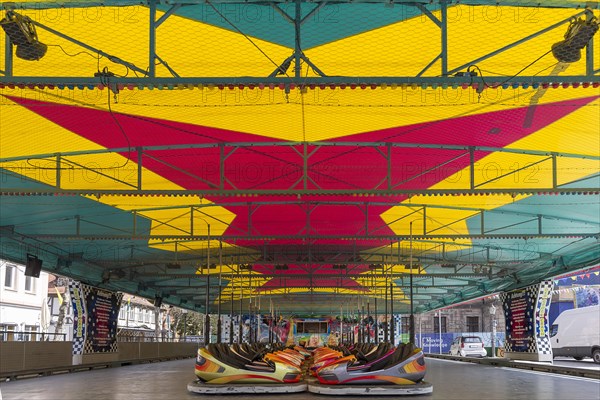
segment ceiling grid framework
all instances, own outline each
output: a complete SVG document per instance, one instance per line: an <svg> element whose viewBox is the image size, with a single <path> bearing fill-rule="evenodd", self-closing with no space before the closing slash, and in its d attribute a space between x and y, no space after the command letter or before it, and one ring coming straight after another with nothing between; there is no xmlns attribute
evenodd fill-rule
<svg viewBox="0 0 600 400"><path fill-rule="evenodd" d="M576 19L597 24L599 3L564 0L530 1L273 1L66 1L58 2L1 2L2 11L28 17L46 51L37 61L24 60L19 46L0 34L0 257L22 263L31 253L43 260L43 269L114 290L121 290L203 312L216 310L219 303L241 302L244 309L266 296L276 301L282 312L306 315L333 312L358 297L386 299L393 290L394 311L409 312L411 283L416 312L426 311L526 285L600 263L600 49L594 36L575 62L560 61L552 50Z"/></svg>

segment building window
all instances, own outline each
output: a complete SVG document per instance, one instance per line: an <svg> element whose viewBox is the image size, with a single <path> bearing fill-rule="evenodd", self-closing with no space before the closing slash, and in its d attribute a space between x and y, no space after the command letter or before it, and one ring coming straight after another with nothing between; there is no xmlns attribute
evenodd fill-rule
<svg viewBox="0 0 600 400"><path fill-rule="evenodd" d="M479 332L479 317L477 316L467 316L467 320L466 324L467 332L472 333Z"/></svg>
<svg viewBox="0 0 600 400"><path fill-rule="evenodd" d="M24 286L25 292L32 294L35 294L36 288L36 279L33 277L29 276L25 276L25 281Z"/></svg>
<svg viewBox="0 0 600 400"><path fill-rule="evenodd" d="M15 335L16 325L1 325L0 323L0 338L4 341L14 341L15 339Z"/></svg>
<svg viewBox="0 0 600 400"><path fill-rule="evenodd" d="M440 317L436 316L433 317L434 327L434 333L440 333L440 318L441 320L441 333L447 333L447 318L444 316Z"/></svg>
<svg viewBox="0 0 600 400"><path fill-rule="evenodd" d="M401 333L409 333L410 329L410 317L401 317Z"/></svg>
<svg viewBox="0 0 600 400"><path fill-rule="evenodd" d="M23 340L28 341L35 341L37 338L38 327L34 325L25 325L24 328L23 336Z"/></svg>
<svg viewBox="0 0 600 400"><path fill-rule="evenodd" d="M60 312L60 302L58 298L53 296L51 297L50 298L50 312L52 316L58 316Z"/></svg>
<svg viewBox="0 0 600 400"><path fill-rule="evenodd" d="M125 320L126 318L126 309L122 304L119 311L119 319L121 320Z"/></svg>
<svg viewBox="0 0 600 400"><path fill-rule="evenodd" d="M139 322L143 322L143 316L144 312L145 312L143 308L139 308L138 310L138 314L137 321Z"/></svg>
<svg viewBox="0 0 600 400"><path fill-rule="evenodd" d="M135 319L135 307L130 306L129 309L128 316L128 320L130 321L134 321Z"/></svg>
<svg viewBox="0 0 600 400"><path fill-rule="evenodd" d="M151 323L150 322L151 311L149 310L145 310L145 321L143 322L147 323Z"/></svg>
<svg viewBox="0 0 600 400"><path fill-rule="evenodd" d="M16 267L13 265L6 265L5 267L4 280L4 287L11 290L16 290Z"/></svg>

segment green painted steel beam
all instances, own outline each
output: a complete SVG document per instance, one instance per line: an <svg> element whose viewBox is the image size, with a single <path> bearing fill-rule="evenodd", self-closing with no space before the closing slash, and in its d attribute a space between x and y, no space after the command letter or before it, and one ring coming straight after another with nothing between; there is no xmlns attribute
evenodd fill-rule
<svg viewBox="0 0 600 400"><path fill-rule="evenodd" d="M481 84L477 82L478 77L462 76L429 77L397 76L335 76L291 78L271 77L238 77L234 76L214 77L121 77L110 77L111 88L116 87L120 90L132 89L165 90L204 88L228 90L237 88L294 90L306 87L307 89L320 88L348 88L371 89L381 87L391 88L407 86L411 88L470 88L477 89ZM95 89L105 86L98 77L73 76L69 77L45 76L14 76L0 76L0 87L37 88L51 87L62 89ZM487 76L486 80L491 88L528 87L535 87L548 84L550 88L574 84L578 85L600 83L600 74L591 76L583 75L537 76L520 75L507 78L503 76Z"/></svg>
<svg viewBox="0 0 600 400"><path fill-rule="evenodd" d="M228 202L224 202L203 204L197 205L182 205L155 207L147 207L137 208L129 210L132 213L141 213L154 211L173 210L185 210L193 207L199 209L217 207L231 207L246 206L249 201L234 201ZM348 206L364 206L364 201L333 201L327 200L321 201L317 200L304 202L298 201L275 201L253 201L252 204L257 205L301 205L316 206L325 205L329 206L333 205ZM473 207L416 203L412 202L409 204L393 202L394 207L411 208L425 208L464 211L481 212L481 208ZM545 213L540 216L543 218L596 226L600 225L600 221L583 220L575 218L565 217ZM528 217L537 217L540 213L531 213L518 211L491 209L484 212L487 214L510 215ZM374 201L369 203L370 206L389 206L390 202Z"/></svg>
<svg viewBox="0 0 600 400"><path fill-rule="evenodd" d="M122 6L148 6L152 0L61 0L55 1L39 0L37 1L24 1L4 2L0 5L1 9L40 9L63 8L76 8ZM599 9L599 1L565 0L452 0L447 0L448 5L454 5L458 4L472 6L500 6L546 8L567 8L578 9L588 7L594 9ZM288 0L165 0L157 0L156 3L160 5L174 5L178 4L185 5L205 4L209 3L216 4L254 4L267 6L272 3L288 3ZM357 4L409 4L414 3L425 4L439 4L444 0L326 0L300 0L304 3L311 3L318 4L324 2L331 4L346 4L350 3Z"/></svg>
<svg viewBox="0 0 600 400"><path fill-rule="evenodd" d="M326 189L321 190L303 189L260 190L256 189L246 190L188 190L184 189L178 190L164 190L158 189L154 190L102 189L67 189L25 188L21 187L13 188L1 187L0 196L73 196L77 195L90 196L116 195L129 196L190 196L194 197L203 196L232 196L271 195L275 196L286 195L302 196L325 195L362 195L366 196L375 195L394 195L454 196L461 195L570 195L598 195L599 191L597 187L555 188L539 187L541 188L505 189L414 189L392 190Z"/></svg>
<svg viewBox="0 0 600 400"><path fill-rule="evenodd" d="M87 240L98 241L127 240L138 241L159 240L204 241L208 240L208 235L145 235L117 234L113 235L93 234L57 234L45 233L43 234L28 234L28 238L39 240ZM314 239L325 240L346 240L351 241L372 240L409 241L410 235L357 235L353 236L343 235L327 235L307 234L305 235L235 235L219 236L219 238L230 240L246 240L251 239L255 241L284 240L310 240ZM451 234L413 235L412 239L439 239L443 238L451 240L466 239L524 239L547 238L595 238L600 236L600 232L589 232L547 233L540 234L524 233L500 234ZM218 238L211 235L212 240Z"/></svg>
<svg viewBox="0 0 600 400"><path fill-rule="evenodd" d="M311 141L302 142L298 141L275 141L273 142L257 142L197 143L151 146L139 146L135 148L135 152L149 152L191 149L200 149L233 148L234 150L248 148L259 149L263 147L288 147L293 148L304 145L318 147L356 147L379 148L400 148L437 149L453 151L461 150L466 151L499 152L505 153L529 155L544 157L559 157L596 160L600 160L600 156L593 154L586 154L515 148L486 146L473 146L442 144L418 143L378 142ZM38 159L43 159L60 157L64 158L83 155L96 155L128 152L133 149L126 147L98 149L91 149L75 151L35 154L31 154L0 158L0 163Z"/></svg>
<svg viewBox="0 0 600 400"><path fill-rule="evenodd" d="M347 278L355 280L367 280L371 278L378 279L384 278L389 279L395 279L412 275L408 273L400 273L380 274L366 273L364 274L315 274L311 275L313 279L334 279ZM489 274L463 273L429 273L427 274L413 274L413 278L450 278L454 279L461 278L489 278ZM206 275L197 274L173 273L156 274L152 273L141 273L136 275L141 278L152 277L168 277L168 279L194 279L194 282L203 281ZM272 279L276 278L289 279L296 279L308 276L303 274L267 274L255 273L251 277L261 279ZM233 273L224 273L220 276L225 280L236 280L243 279L247 281L251 275L240 275ZM211 277L219 274L211 274Z"/></svg>

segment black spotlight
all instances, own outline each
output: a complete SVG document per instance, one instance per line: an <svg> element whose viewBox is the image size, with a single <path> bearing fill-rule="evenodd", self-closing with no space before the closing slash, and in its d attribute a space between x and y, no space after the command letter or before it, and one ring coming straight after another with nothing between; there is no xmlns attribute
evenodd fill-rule
<svg viewBox="0 0 600 400"><path fill-rule="evenodd" d="M10 39L12 43L17 46L16 52L16 56L22 59L32 61L41 59L45 54L48 46L38 41L37 33L33 22L29 17L18 14L13 11L7 11L6 15L0 22L0 24Z"/></svg>
<svg viewBox="0 0 600 400"><path fill-rule="evenodd" d="M552 52L554 56L559 62L570 63L579 61L581 57L581 50L586 47L590 40L599 28L598 19L594 17L588 21L582 18L576 19L572 19L568 29L564 36L565 40L555 43L552 47Z"/></svg>
<svg viewBox="0 0 600 400"><path fill-rule="evenodd" d="M36 255L27 254L27 261L25 271L25 276L36 277L34 278L39 278L41 272L42 264L42 260L35 256Z"/></svg>

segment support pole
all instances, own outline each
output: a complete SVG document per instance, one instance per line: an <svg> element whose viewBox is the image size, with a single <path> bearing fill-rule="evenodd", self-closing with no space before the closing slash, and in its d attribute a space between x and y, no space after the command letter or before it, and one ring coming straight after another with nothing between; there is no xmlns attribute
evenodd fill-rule
<svg viewBox="0 0 600 400"><path fill-rule="evenodd" d="M586 74L589 78L594 75L594 36L592 36L586 47ZM586 21L590 21L594 18L594 14L592 10L586 8L585 13Z"/></svg>
<svg viewBox="0 0 600 400"><path fill-rule="evenodd" d="M389 326L388 305L388 286L386 281L385 288L385 293L384 306L385 304L384 310L386 325L384 331L384 342L388 343L389 337Z"/></svg>
<svg viewBox="0 0 600 400"><path fill-rule="evenodd" d="M234 340L233 326L234 312L234 304L233 293L233 289L232 287L231 294L231 312L229 324L229 344L233 344Z"/></svg>
<svg viewBox="0 0 600 400"><path fill-rule="evenodd" d="M371 343L370 332L370 299L367 299L367 314L366 319L367 323L365 324L367 339L367 343Z"/></svg>
<svg viewBox="0 0 600 400"><path fill-rule="evenodd" d="M295 41L294 45L295 51L294 53L295 57L295 78L300 80L301 76L301 51L301 36L300 29L302 17L301 4L301 0L295 0L295 15L294 19L295 31Z"/></svg>
<svg viewBox="0 0 600 400"><path fill-rule="evenodd" d="M240 310L238 318L238 344L242 344L243 330L243 302L242 297L243 297L240 293L240 301L239 299Z"/></svg>
<svg viewBox="0 0 600 400"><path fill-rule="evenodd" d="M378 323L377 297L375 297L374 302L374 328L375 326L374 333L374 343L378 344L379 343L378 334Z"/></svg>
<svg viewBox="0 0 600 400"><path fill-rule="evenodd" d="M344 329L343 331L344 326L343 322L344 318L343 309L343 305L340 305L340 340L339 344L342 345L344 344L344 339L343 341L344 335Z"/></svg>
<svg viewBox="0 0 600 400"><path fill-rule="evenodd" d="M5 59L4 72L6 77L12 77L13 73L13 46L12 42L7 34L5 34Z"/></svg>
<svg viewBox="0 0 600 400"><path fill-rule="evenodd" d="M155 70L156 48L156 11L157 7L156 4L156 0L150 0L148 4L149 8L149 54L148 75L151 79L155 77Z"/></svg>
<svg viewBox="0 0 600 400"><path fill-rule="evenodd" d="M440 1L441 13L441 72L442 76L448 76L448 33L447 24L448 20L447 13L447 2L444 0Z"/></svg>
<svg viewBox="0 0 600 400"><path fill-rule="evenodd" d="M204 334L204 339L205 345L210 344L210 318L209 311L210 303L210 238L210 225L211 224L207 223L208 238L207 243L207 265L206 272L207 270L206 283L205 313Z"/></svg>
<svg viewBox="0 0 600 400"><path fill-rule="evenodd" d="M409 343L415 344L415 338L414 315L413 290L413 233L412 228L413 220L410 223L410 283L409 281L410 289L410 307L409 330L410 335L409 339Z"/></svg>
<svg viewBox="0 0 600 400"><path fill-rule="evenodd" d="M222 274L222 242L223 241L219 240L219 268L218 291L217 315L217 343L221 343L222 326L221 315L221 296Z"/></svg>
<svg viewBox="0 0 600 400"><path fill-rule="evenodd" d="M274 326L273 324L274 320L273 315L273 311L272 309L273 307L271 298L269 298L269 314L268 318L269 324L268 323L269 328L268 335L268 341L271 345L273 342L273 330Z"/></svg>
<svg viewBox="0 0 600 400"><path fill-rule="evenodd" d="M393 347L395 344L395 332L394 309L393 282L390 282L390 312L391 316L390 329L390 337L391 335L390 342Z"/></svg>
<svg viewBox="0 0 600 400"><path fill-rule="evenodd" d="M439 354L442 354L442 326L441 321L442 323L442 319L441 317L442 313L441 308L438 312L438 317L439 335Z"/></svg>

